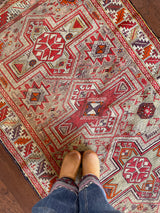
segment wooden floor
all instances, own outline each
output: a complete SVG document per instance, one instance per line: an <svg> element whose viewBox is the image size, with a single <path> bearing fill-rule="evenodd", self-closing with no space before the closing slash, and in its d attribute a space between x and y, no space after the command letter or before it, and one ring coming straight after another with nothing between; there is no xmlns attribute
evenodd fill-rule
<svg viewBox="0 0 160 213"><path fill-rule="evenodd" d="M0 213L31 213L31 209L34 204L40 199L36 192L34 190L29 183L24 177L22 173L19 169L18 167L11 157L6 151L2 145L0 143Z"/></svg>
<svg viewBox="0 0 160 213"><path fill-rule="evenodd" d="M157 37L160 39L160 0L130 0L136 9L143 18L147 24Z"/></svg>
<svg viewBox="0 0 160 213"><path fill-rule="evenodd" d="M0 213L31 213L31 209L34 204L39 200L39 197L34 190L31 185L27 182L19 169L8 153L5 150L1 144L0 146ZM148 25L158 38L160 38L160 0L131 0L131 1L134 6L144 19Z"/></svg>

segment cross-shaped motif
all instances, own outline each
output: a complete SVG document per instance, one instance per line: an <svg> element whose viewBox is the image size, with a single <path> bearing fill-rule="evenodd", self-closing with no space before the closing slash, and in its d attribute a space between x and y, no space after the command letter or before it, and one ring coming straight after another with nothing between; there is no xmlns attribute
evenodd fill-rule
<svg viewBox="0 0 160 213"><path fill-rule="evenodd" d="M53 134L56 132L56 138L58 134L59 140L65 140L65 138L69 137L74 134L85 128L89 135L105 135L113 133L114 128L118 121L119 114L113 105L120 104L122 99L129 96L135 89L129 79L125 75L120 78L109 86L104 87L102 91L100 91L92 84L75 84L72 95L71 96L69 102L72 107L72 112L68 113L61 121L57 122L59 124L52 125L50 129L52 130Z"/></svg>

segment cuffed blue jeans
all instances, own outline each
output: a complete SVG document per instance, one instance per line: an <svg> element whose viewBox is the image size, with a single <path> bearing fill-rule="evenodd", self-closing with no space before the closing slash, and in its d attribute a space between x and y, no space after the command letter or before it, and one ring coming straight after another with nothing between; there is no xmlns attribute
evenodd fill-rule
<svg viewBox="0 0 160 213"><path fill-rule="evenodd" d="M45 198L39 201L32 209L32 213L120 213L120 211L114 209L108 202L104 191L97 177L93 175L88 175L83 177L78 187L72 179L68 178L62 178L57 181L53 186L49 195Z"/></svg>

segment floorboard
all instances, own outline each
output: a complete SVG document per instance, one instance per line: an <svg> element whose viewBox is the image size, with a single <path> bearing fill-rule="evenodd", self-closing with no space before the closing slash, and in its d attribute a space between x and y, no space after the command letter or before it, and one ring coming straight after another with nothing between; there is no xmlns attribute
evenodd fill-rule
<svg viewBox="0 0 160 213"><path fill-rule="evenodd" d="M140 14L143 18L147 24L157 37L160 39L160 1L158 0L153 0L155 1L149 0L130 0L136 9Z"/></svg>
<svg viewBox="0 0 160 213"><path fill-rule="evenodd" d="M34 190L28 181L26 180L16 164L11 157L6 151L2 145L0 143L0 213L27 213L31 213L31 209L34 204L40 199L38 195ZM7 211L3 211L5 206L8 208L5 210ZM7 207L7 203L8 203L8 207ZM12 209L13 211L10 210Z"/></svg>

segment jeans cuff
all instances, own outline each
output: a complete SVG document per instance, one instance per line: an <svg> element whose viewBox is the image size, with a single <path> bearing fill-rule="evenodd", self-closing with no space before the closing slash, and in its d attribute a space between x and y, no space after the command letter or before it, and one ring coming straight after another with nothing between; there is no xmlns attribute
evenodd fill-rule
<svg viewBox="0 0 160 213"><path fill-rule="evenodd" d="M98 177L94 176L96 175L89 174L83 177L82 178L79 185L79 191L80 191L87 187L91 184L93 184L93 183L97 185L101 188L103 189L102 185L101 185L99 180Z"/></svg>
<svg viewBox="0 0 160 213"><path fill-rule="evenodd" d="M79 189L78 191L78 186L76 184L73 179L67 177L63 177L59 179L53 184L53 185L51 190L50 193L59 188L63 188L62 187L67 189L76 193L78 193Z"/></svg>

